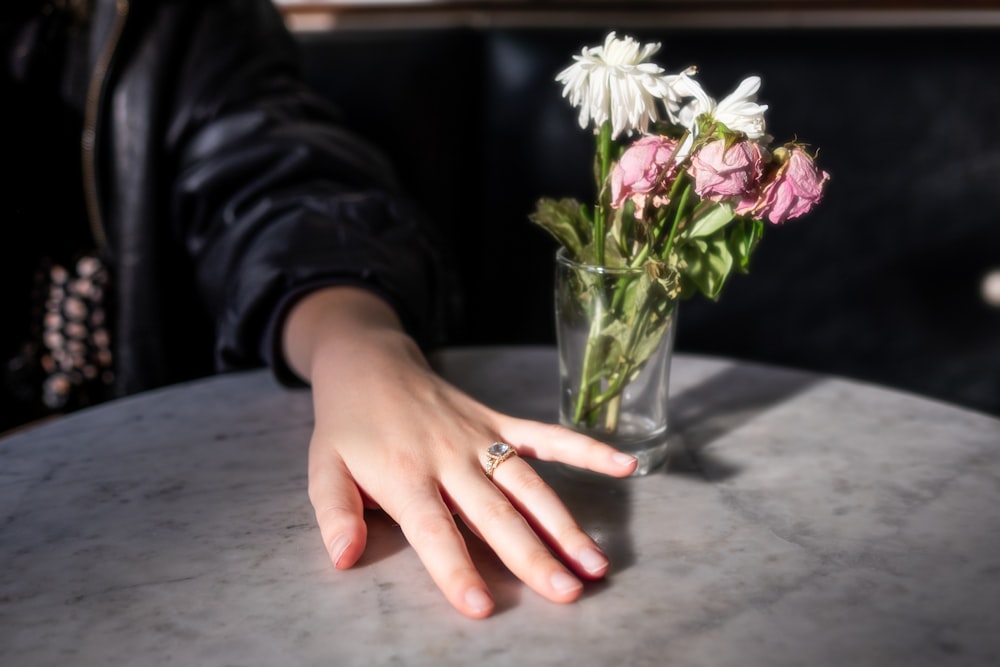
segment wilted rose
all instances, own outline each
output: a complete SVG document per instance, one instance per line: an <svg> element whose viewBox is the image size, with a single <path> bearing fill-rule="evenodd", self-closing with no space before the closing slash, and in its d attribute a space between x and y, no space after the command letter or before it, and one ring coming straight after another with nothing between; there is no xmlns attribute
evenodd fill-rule
<svg viewBox="0 0 1000 667"><path fill-rule="evenodd" d="M758 202L753 209L755 213L775 224L781 224L787 220L801 216L813 208L821 199L824 185L830 178L829 174L816 166L812 157L799 146L794 146L790 149L776 149L775 156L781 164L772 178L765 184Z"/></svg>
<svg viewBox="0 0 1000 667"><path fill-rule="evenodd" d="M743 200L751 197L756 203L756 192L764 173L764 152L756 142L746 140L727 145L725 140L715 140L706 144L692 156L689 172L695 182L694 188L696 193L704 199L716 201L732 198Z"/></svg>
<svg viewBox="0 0 1000 667"><path fill-rule="evenodd" d="M677 147L677 141L668 137L656 135L646 135L633 143L623 154L611 173L611 185L612 207L620 208L627 199L631 198L635 204L637 217L645 206L647 198L652 196L654 205L665 205L668 200L668 188L676 172L676 165L673 160Z"/></svg>

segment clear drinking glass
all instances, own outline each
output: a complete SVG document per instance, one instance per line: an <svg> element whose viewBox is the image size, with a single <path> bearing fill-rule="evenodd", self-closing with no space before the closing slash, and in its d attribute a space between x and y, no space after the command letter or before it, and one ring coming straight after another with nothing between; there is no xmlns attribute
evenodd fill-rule
<svg viewBox="0 0 1000 667"><path fill-rule="evenodd" d="M555 306L560 378L560 423L636 456L640 460L635 475L645 475L660 467L667 458L668 404L669 376L676 324L677 303L676 291L670 288L672 277L650 275L648 267L610 268L577 263L560 250L556 257Z"/></svg>

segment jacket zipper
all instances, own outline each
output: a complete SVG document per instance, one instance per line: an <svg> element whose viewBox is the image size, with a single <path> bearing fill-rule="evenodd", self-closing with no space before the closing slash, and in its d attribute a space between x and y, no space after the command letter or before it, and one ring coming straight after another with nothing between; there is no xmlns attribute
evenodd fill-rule
<svg viewBox="0 0 1000 667"><path fill-rule="evenodd" d="M98 118L105 79L113 56L118 45L130 9L129 0L116 0L116 17L111 33L97 62L88 86L84 118L84 125L81 143L83 180L88 220L90 225L91 232L100 254L105 254L108 249L108 241L105 229L97 185L96 166L96 139Z"/></svg>

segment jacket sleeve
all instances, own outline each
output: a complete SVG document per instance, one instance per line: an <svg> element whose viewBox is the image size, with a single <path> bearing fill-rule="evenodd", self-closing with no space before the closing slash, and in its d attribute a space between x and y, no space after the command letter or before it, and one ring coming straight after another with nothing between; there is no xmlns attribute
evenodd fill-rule
<svg viewBox="0 0 1000 667"><path fill-rule="evenodd" d="M167 138L167 154L176 156L176 174L171 199L174 232L194 263L199 290L216 323L216 360L222 370L256 365L269 358L280 379L292 381L278 351L277 331L284 313L297 296L320 285L355 284L376 291L394 306L409 332L426 348L440 343L446 324L447 272L430 224L397 189L391 167L382 154L342 125L334 109L307 89L298 76L296 45L269 0L200 2L178 77L178 95ZM330 63L330 67L350 67L353 63Z"/></svg>

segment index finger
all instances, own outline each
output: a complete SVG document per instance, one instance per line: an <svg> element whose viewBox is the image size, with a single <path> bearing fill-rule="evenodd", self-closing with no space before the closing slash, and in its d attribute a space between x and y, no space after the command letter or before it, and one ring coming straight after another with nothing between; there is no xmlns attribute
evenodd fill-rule
<svg viewBox="0 0 1000 667"><path fill-rule="evenodd" d="M635 457L620 451L607 444L558 424L551 424L521 419L511 419L503 424L502 434L522 455L544 461L557 461L595 472L617 477L627 477L636 469L638 462Z"/></svg>

